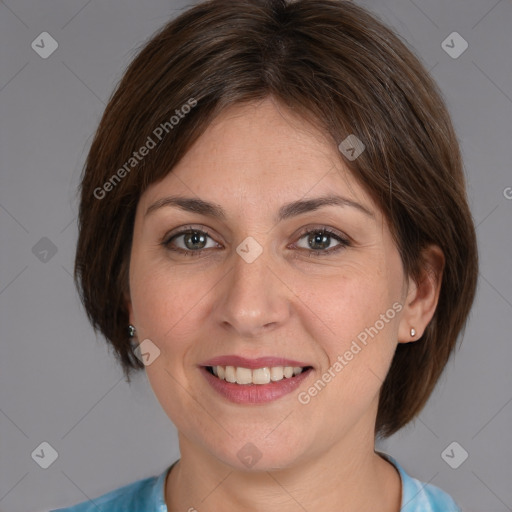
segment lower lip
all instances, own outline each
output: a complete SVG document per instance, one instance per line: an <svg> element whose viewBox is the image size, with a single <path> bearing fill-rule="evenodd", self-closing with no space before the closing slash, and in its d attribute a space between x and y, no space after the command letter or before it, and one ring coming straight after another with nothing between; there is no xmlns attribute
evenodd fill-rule
<svg viewBox="0 0 512 512"><path fill-rule="evenodd" d="M233 403L244 404L254 404L271 402L280 398L294 391L309 375L312 369L309 369L296 376L289 378L284 378L279 381L266 384L250 384L242 385L225 381L218 378L210 373L206 367L201 367L201 371L213 389Z"/></svg>

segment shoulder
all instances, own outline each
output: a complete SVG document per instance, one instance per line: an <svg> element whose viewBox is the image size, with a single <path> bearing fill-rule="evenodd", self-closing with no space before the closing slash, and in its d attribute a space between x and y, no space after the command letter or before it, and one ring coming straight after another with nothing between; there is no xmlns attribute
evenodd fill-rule
<svg viewBox="0 0 512 512"><path fill-rule="evenodd" d="M102 495L100 497L85 501L70 507L53 510L49 512L98 512L99 509L103 512L138 512L142 511L167 512L164 500L164 485L165 477L169 469L168 467L164 472L159 475L139 480Z"/></svg>
<svg viewBox="0 0 512 512"><path fill-rule="evenodd" d="M397 468L400 474L402 482L402 497L401 512L461 512L461 508L456 503L450 495L438 487L434 485L422 482L408 475L400 464L393 458L386 454L379 452L382 455Z"/></svg>
<svg viewBox="0 0 512 512"><path fill-rule="evenodd" d="M404 494L403 498L404 502L402 506L401 512L461 512L461 508L456 503L450 495L435 485L425 483L409 476L408 479L404 484Z"/></svg>

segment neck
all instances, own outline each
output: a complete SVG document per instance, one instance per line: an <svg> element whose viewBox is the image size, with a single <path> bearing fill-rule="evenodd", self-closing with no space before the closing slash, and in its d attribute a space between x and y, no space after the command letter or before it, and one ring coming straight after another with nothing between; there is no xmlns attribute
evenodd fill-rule
<svg viewBox="0 0 512 512"><path fill-rule="evenodd" d="M360 449L361 444L337 443L326 453L320 454L294 466L280 469L242 471L231 466L203 451L184 437L180 436L181 459L174 467L167 479L165 494L169 512L203 510L217 511L238 509L250 512L265 510L279 510L283 512L334 510L342 512L359 512L365 510L379 510L383 512L399 512L401 504L401 482L397 469L374 452L374 443L367 443L367 449Z"/></svg>

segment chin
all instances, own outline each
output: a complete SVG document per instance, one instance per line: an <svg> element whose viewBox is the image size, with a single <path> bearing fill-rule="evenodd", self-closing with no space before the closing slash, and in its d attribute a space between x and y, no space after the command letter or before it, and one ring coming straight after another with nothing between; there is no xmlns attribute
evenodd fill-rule
<svg viewBox="0 0 512 512"><path fill-rule="evenodd" d="M303 456L304 445L303 441L292 444L288 438L287 442L270 442L266 440L262 436L254 441L247 440L241 441L232 440L223 447L225 448L221 453L219 450L219 445L212 447L211 454L229 466L238 471L255 472L253 473L286 469L295 466Z"/></svg>

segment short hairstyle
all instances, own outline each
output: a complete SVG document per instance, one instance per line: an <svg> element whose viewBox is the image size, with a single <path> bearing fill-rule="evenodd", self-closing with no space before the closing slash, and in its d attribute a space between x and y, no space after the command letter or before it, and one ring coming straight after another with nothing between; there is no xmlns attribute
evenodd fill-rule
<svg viewBox="0 0 512 512"><path fill-rule="evenodd" d="M79 211L79 234L75 264L75 281L88 316L96 331L100 330L113 349L129 383L131 370L145 367L132 352L128 331L129 262L135 213L140 196L148 186L166 176L219 113L227 107L271 97L320 129L336 147L349 135L354 133L366 148L357 159L340 158L379 207L389 225L406 274L418 281L423 264L422 249L429 244L438 244L446 257L437 309L420 340L398 344L391 366L380 391L375 436L388 437L412 420L424 407L456 344L457 338L465 329L477 286L478 260L475 230L466 195L465 180L459 145L442 93L417 57L402 40L375 15L349 1L339 0L238 0L211 0L195 5L164 26L142 48L130 64L109 101L91 145L82 174Z"/></svg>

